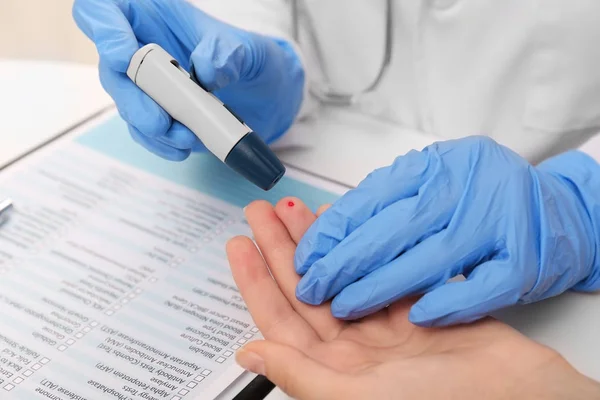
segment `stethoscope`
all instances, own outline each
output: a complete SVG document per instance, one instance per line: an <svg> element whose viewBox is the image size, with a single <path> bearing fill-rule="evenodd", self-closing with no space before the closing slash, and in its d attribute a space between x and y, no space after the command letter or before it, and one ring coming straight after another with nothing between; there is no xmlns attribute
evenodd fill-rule
<svg viewBox="0 0 600 400"><path fill-rule="evenodd" d="M361 97L376 90L381 83L391 63L393 42L393 0L386 0L385 52L383 61L376 77L371 84L364 89L353 93L346 93L332 89L330 84L326 83L317 84L316 82L310 82L309 87L310 93L322 102L343 106L355 105ZM323 64L324 62L323 52L318 40L315 29L309 16L308 11L301 9L301 4L304 0L291 0L293 32L294 38L298 44L300 40L300 21L301 13L305 13L306 32L314 45L314 49L316 53L317 60L322 71L326 71Z"/></svg>

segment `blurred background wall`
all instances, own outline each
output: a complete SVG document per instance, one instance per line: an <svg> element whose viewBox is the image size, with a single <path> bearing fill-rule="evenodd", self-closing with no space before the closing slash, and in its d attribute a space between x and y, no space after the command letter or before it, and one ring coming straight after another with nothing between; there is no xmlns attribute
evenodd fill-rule
<svg viewBox="0 0 600 400"><path fill-rule="evenodd" d="M51 60L70 61L93 64L97 64L97 56L93 45L77 28L71 16L71 8L74 0L0 0L0 58L42 59Z"/></svg>

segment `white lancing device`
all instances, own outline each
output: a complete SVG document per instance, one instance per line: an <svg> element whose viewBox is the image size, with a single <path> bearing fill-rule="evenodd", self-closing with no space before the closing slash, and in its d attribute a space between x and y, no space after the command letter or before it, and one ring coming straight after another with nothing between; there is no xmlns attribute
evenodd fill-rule
<svg viewBox="0 0 600 400"><path fill-rule="evenodd" d="M128 77L143 91L165 110L171 117L184 125L198 137L207 149L223 162L255 184L265 190L272 188L285 173L285 167L259 136L238 117L231 112L217 97L202 88L192 77L175 59L157 44L148 44L134 54L127 71Z"/></svg>

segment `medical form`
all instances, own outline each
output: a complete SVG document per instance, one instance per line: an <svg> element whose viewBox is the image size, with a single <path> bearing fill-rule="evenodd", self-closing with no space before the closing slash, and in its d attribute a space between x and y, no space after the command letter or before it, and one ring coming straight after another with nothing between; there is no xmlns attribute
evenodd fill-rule
<svg viewBox="0 0 600 400"><path fill-rule="evenodd" d="M260 335L231 277L224 249L226 241L235 235L251 235L241 208L258 197L274 202L286 195L300 196L312 209L335 200L342 188L320 189L314 179L292 171L270 192L264 192L242 179L209 154L195 154L185 163L172 163L158 158L130 141L125 123L112 113L82 127L0 172L0 192L11 196L16 207L10 220L0 228L0 399L101 400L214 399L244 372L234 362L234 351Z"/></svg>

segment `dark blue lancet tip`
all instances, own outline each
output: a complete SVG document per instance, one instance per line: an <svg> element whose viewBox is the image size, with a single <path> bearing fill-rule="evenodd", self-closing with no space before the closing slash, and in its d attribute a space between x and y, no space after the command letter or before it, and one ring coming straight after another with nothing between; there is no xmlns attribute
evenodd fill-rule
<svg viewBox="0 0 600 400"><path fill-rule="evenodd" d="M255 132L250 132L243 137L231 150L225 159L225 164L254 184L264 190L267 191L274 187L284 175L286 171L284 166L275 154Z"/></svg>

